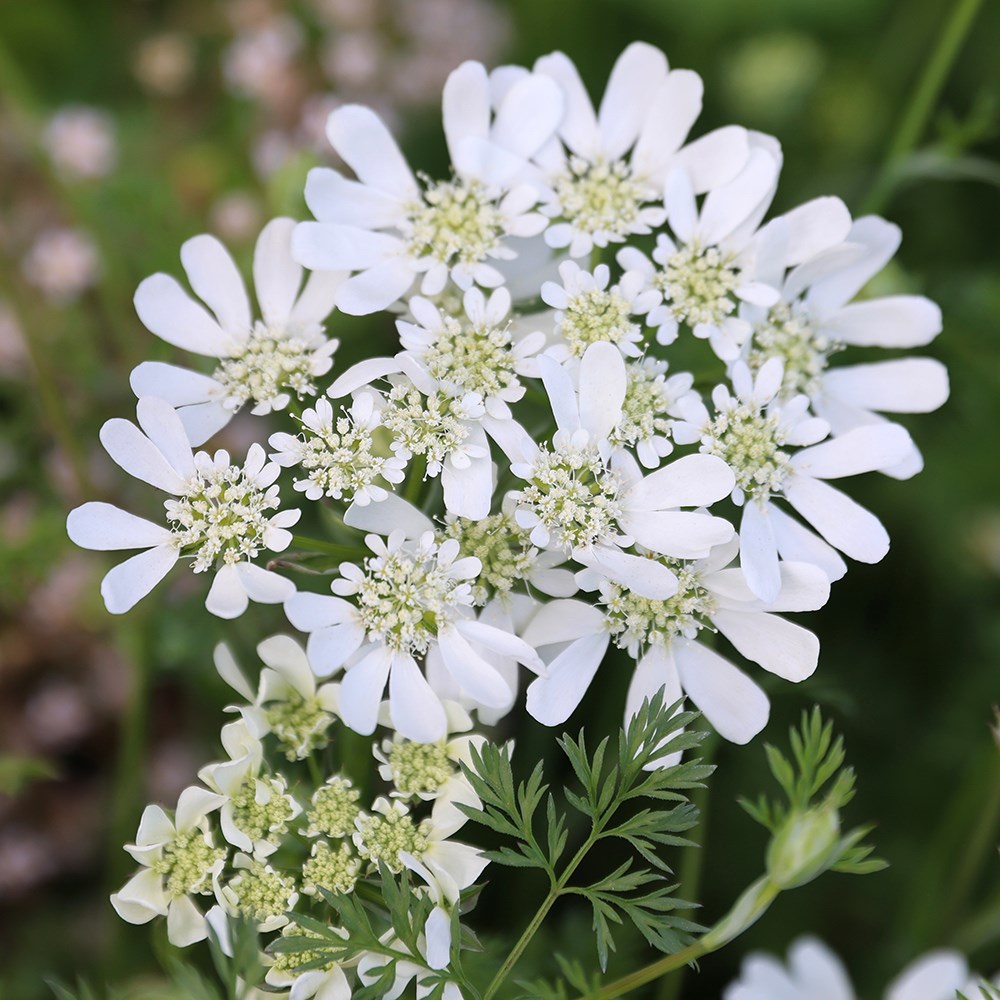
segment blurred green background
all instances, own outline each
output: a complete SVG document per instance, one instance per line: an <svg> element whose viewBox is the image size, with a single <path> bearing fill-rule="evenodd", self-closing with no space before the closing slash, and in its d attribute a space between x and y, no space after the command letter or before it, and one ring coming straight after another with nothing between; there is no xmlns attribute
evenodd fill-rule
<svg viewBox="0 0 1000 1000"><path fill-rule="evenodd" d="M126 996L163 996L163 933L118 922L106 900L131 870L120 844L131 838L145 801L169 802L214 755L227 692L211 666L211 646L225 637L252 663L252 645L283 622L262 609L228 626L204 613L199 582L179 575L124 620L107 616L96 589L109 560L72 550L62 527L68 507L98 496L150 513L155 502L105 460L96 435L103 420L133 411L127 373L140 360L171 356L137 321L130 300L137 282L157 269L178 272L179 243L196 232L215 231L247 262L258 227L274 214L305 215L300 193L307 167L332 160L321 139L324 116L340 100L371 102L393 123L414 165L436 171L445 160L436 104L445 73L465 58L525 62L557 47L572 56L595 94L624 45L642 38L706 79L706 101L698 132L732 122L776 134L786 161L775 211L820 194L840 194L855 214L877 209L904 228L903 248L880 282L885 289L925 293L943 306L945 331L929 351L950 366L953 396L942 411L907 422L926 456L926 470L911 483L866 478L851 493L882 516L894 543L882 565L852 568L826 608L808 621L822 639L821 668L802 685L774 684L768 741L780 743L803 708L819 701L845 735L861 788L848 819L878 823L874 838L892 868L863 880L834 874L780 899L765 920L694 974L649 989L647 996L715 998L753 947L779 952L804 930L820 934L846 959L862 997L875 997L906 961L935 944L959 946L982 973L1000 969L1000 755L990 730L1000 674L1000 5L969 0L606 0L318 0L293 4L275 0L4 0L0 10L0 731L0 998L47 997L46 974L116 984ZM710 923L761 870L764 837L734 803L768 782L760 738L748 748L719 746L708 810L702 885L692 889ZM589 916L567 907L531 951L523 974L550 974L553 949L590 958ZM477 927L499 938L518 932L526 898L542 887L508 875L485 896ZM570 721L599 733L618 725L627 676L604 671L604 685ZM347 358L393 339L391 322L336 319ZM551 736L522 718L507 722L524 761L553 756ZM609 972L621 974L651 958L625 940ZM938 70L944 83L920 115L921 83ZM227 434L238 450L249 441L238 420ZM953 62L931 58L959 41Z"/></svg>

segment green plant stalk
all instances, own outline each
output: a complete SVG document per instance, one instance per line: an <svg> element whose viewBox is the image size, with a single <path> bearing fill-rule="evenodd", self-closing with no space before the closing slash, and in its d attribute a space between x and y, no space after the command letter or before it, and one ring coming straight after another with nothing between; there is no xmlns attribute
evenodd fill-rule
<svg viewBox="0 0 1000 1000"><path fill-rule="evenodd" d="M678 883L686 899L695 901L699 893L704 864L710 785L706 783L692 794L691 801L698 811L699 819L699 834L697 843L684 848L678 872ZM687 964L679 968L677 975L663 981L656 1000L676 1000L680 993ZM709 765L713 763L720 739L713 729L701 745L700 752L703 764Z"/></svg>
<svg viewBox="0 0 1000 1000"><path fill-rule="evenodd" d="M357 546L341 544L305 536L293 535L292 547L299 549L342 558L346 560L355 560L364 551Z"/></svg>
<svg viewBox="0 0 1000 1000"><path fill-rule="evenodd" d="M675 954L666 956L609 984L590 997L580 1000L611 1000L654 981L668 973L682 968L699 958L718 950L738 936L760 918L782 890L765 876L747 888L727 914L704 936Z"/></svg>
<svg viewBox="0 0 1000 1000"><path fill-rule="evenodd" d="M955 60L982 4L982 0L957 0L943 29L890 145L883 165L863 205L862 214L880 212L892 194L900 176L900 168L907 155L915 148L922 136Z"/></svg>

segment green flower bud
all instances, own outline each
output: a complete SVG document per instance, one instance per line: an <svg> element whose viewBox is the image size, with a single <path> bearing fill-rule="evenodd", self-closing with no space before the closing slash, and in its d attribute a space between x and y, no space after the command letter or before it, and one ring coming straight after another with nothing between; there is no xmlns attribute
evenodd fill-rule
<svg viewBox="0 0 1000 1000"><path fill-rule="evenodd" d="M767 854L767 870L770 880L781 889L797 888L811 881L838 861L841 851L839 812L829 803L822 806L791 812L770 843Z"/></svg>

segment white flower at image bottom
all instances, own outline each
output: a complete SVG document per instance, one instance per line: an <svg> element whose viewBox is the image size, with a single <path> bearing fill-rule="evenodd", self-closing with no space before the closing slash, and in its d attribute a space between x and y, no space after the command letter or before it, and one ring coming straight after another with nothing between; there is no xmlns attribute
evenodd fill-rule
<svg viewBox="0 0 1000 1000"><path fill-rule="evenodd" d="M740 979L729 985L724 994L724 1000L855 1000L856 995L843 963L820 941L809 936L796 939L789 950L787 967L771 955L753 954L744 959ZM907 966L887 987L883 1000L953 1000L959 990L970 1000L978 1000L981 980L970 973L966 959L955 950L937 950L924 955Z"/></svg>
<svg viewBox="0 0 1000 1000"><path fill-rule="evenodd" d="M236 618L246 610L249 599L264 603L281 603L295 591L292 582L251 562L264 551L283 552L293 538L287 529L299 521L300 510L278 511L278 465L268 462L262 446L253 443L243 466L234 465L226 451L193 453L181 420L170 405L156 398L140 398L137 407L138 426L118 417L104 423L100 438L111 459L133 476L171 495L165 503L165 527L102 502L89 502L73 510L67 518L68 535L78 546L99 551L145 549L109 571L102 581L101 594L109 611L117 615L129 610L155 587L181 558L190 558L196 574L218 568L206 599L206 608L221 618Z"/></svg>

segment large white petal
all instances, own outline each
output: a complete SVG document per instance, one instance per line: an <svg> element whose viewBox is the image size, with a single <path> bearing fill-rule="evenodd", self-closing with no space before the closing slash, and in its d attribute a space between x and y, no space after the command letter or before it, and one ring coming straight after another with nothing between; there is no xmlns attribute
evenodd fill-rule
<svg viewBox="0 0 1000 1000"><path fill-rule="evenodd" d="M575 710L590 684L606 652L610 639L606 632L602 634L589 635L575 641L550 663L547 676L536 678L527 688L526 707L530 715L544 725L553 726L562 724Z"/></svg>
<svg viewBox="0 0 1000 1000"><path fill-rule="evenodd" d="M834 954L817 939L807 937L796 940L789 950L789 965L806 995L812 1000L855 1000L855 994L844 966Z"/></svg>
<svg viewBox="0 0 1000 1000"><path fill-rule="evenodd" d="M676 643L675 656L682 687L709 722L726 740L745 745L765 727L769 714L769 703L765 694L749 677L720 655L696 643L684 640Z"/></svg>
<svg viewBox="0 0 1000 1000"><path fill-rule="evenodd" d="M150 804L145 807L141 816L136 838L136 847L147 847L155 845L161 845L173 839L175 835L175 827L173 822L169 819L161 806L154 804Z"/></svg>
<svg viewBox="0 0 1000 1000"><path fill-rule="evenodd" d="M442 95L442 107L443 127L450 156L453 162L458 158L460 142L472 138L483 140L489 137L491 103L490 84L485 68L481 63L469 60L464 62L449 74L444 85Z"/></svg>
<svg viewBox="0 0 1000 1000"><path fill-rule="evenodd" d="M187 406L206 402L219 392L219 384L212 377L182 367L162 362L141 362L130 374L130 385L136 397L153 396L163 400L175 407Z"/></svg>
<svg viewBox="0 0 1000 1000"><path fill-rule="evenodd" d="M259 603L268 604L276 604L285 602L297 592L293 582L277 573L244 561L234 564L243 588L251 599Z"/></svg>
<svg viewBox="0 0 1000 1000"><path fill-rule="evenodd" d="M225 350L227 339L219 325L206 309L194 301L173 277L159 273L142 280L134 296L135 309L142 323L154 334L170 344L201 355L220 357Z"/></svg>
<svg viewBox="0 0 1000 1000"><path fill-rule="evenodd" d="M662 179L663 172L674 153L680 148L701 111L704 87L700 76L689 70L675 70L669 72L653 96L647 116L635 145L631 159L633 170L640 177Z"/></svg>
<svg viewBox="0 0 1000 1000"><path fill-rule="evenodd" d="M103 425L100 432L100 439L110 457L129 474L166 492L176 495L184 494L186 487L185 480L169 462L160 450L130 421L120 418L112 418Z"/></svg>
<svg viewBox="0 0 1000 1000"><path fill-rule="evenodd" d="M549 77L559 84L565 99L565 113L558 133L572 152L588 160L596 159L599 154L597 120L590 98L575 66L563 52L555 52L537 59L534 68L535 72Z"/></svg>
<svg viewBox="0 0 1000 1000"><path fill-rule="evenodd" d="M248 702L254 703L256 695L240 668L228 646L223 643L218 643L214 649L213 658L216 669L220 676L239 694Z"/></svg>
<svg viewBox="0 0 1000 1000"><path fill-rule="evenodd" d="M422 743L434 742L447 736L447 717L440 700L428 683L412 656L402 653L394 656L389 677L389 691L390 711L393 725L405 738Z"/></svg>
<svg viewBox="0 0 1000 1000"><path fill-rule="evenodd" d="M329 676L345 664L363 644L366 634L365 628L353 619L340 624L326 627L310 633L307 644L308 656L314 672L321 677Z"/></svg>
<svg viewBox="0 0 1000 1000"><path fill-rule="evenodd" d="M141 397L137 404L137 419L142 430L176 472L185 479L189 479L196 474L191 445L183 424L173 406L161 399L153 397Z"/></svg>
<svg viewBox="0 0 1000 1000"><path fill-rule="evenodd" d="M737 126L724 126L708 133L691 142L678 151L670 162L685 171L690 178L693 191L700 194L725 184L738 174L749 157L750 149L745 128Z"/></svg>
<svg viewBox="0 0 1000 1000"><path fill-rule="evenodd" d="M250 303L243 280L230 254L218 239L205 233L185 241L181 248L181 260L193 290L211 309L223 330L229 333L240 335L248 334L251 324Z"/></svg>
<svg viewBox="0 0 1000 1000"><path fill-rule="evenodd" d="M429 968L436 970L445 969L450 962L452 937L451 930L451 918L446 910L437 905L432 911L425 924L424 929L426 944L426 957Z"/></svg>
<svg viewBox="0 0 1000 1000"><path fill-rule="evenodd" d="M378 229L390 227L398 223L403 213L403 206L399 199L355 180L348 179L336 170L324 167L317 167L308 171L305 188L305 201L318 222L337 223L364 228Z"/></svg>
<svg viewBox="0 0 1000 1000"><path fill-rule="evenodd" d="M362 271L372 268L393 257L398 257L403 248L402 240L389 234L341 224L323 223L307 221L297 224L292 237L292 252L294 259L312 270L339 271Z"/></svg>
<svg viewBox="0 0 1000 1000"><path fill-rule="evenodd" d="M612 70L598 112L598 124L603 155L609 160L615 160L624 155L634 144L668 70L667 60L661 50L645 43L633 42L621 53Z"/></svg>
<svg viewBox="0 0 1000 1000"><path fill-rule="evenodd" d="M624 504L630 512L660 511L685 506L707 506L728 496L735 484L734 473L723 460L715 456L695 454L680 458L647 475L630 489L624 497Z"/></svg>
<svg viewBox="0 0 1000 1000"><path fill-rule="evenodd" d="M543 356L539 358L539 367L542 379L558 428L567 433L571 434L580 428L580 420L578 402L572 380L566 368L550 357Z"/></svg>
<svg viewBox="0 0 1000 1000"><path fill-rule="evenodd" d="M156 915L166 914L169 899L163 887L163 875L147 868L140 871L129 880L121 890L111 898L117 912L130 923L145 923ZM120 908L119 903L135 905Z"/></svg>
<svg viewBox="0 0 1000 1000"><path fill-rule="evenodd" d="M300 323L304 325L322 324L333 310L341 288L348 276L348 271L313 270L293 307L289 318L291 323Z"/></svg>
<svg viewBox="0 0 1000 1000"><path fill-rule="evenodd" d="M467 639L478 643L493 652L512 659L523 664L538 673L544 669L542 662L531 645L513 633L512 626L506 627L490 624L486 621L460 620L456 625L456 629Z"/></svg>
<svg viewBox="0 0 1000 1000"><path fill-rule="evenodd" d="M178 833L182 834L191 832L198 822L209 813L222 806L226 802L226 797L196 785L192 785L185 788L179 795L176 811L175 822Z"/></svg>
<svg viewBox="0 0 1000 1000"><path fill-rule="evenodd" d="M622 408L627 388L627 378L624 360L618 348L608 342L598 342L588 347L580 363L579 374L579 423L597 440L606 439L622 419Z"/></svg>
<svg viewBox="0 0 1000 1000"><path fill-rule="evenodd" d="M146 548L166 544L172 536L167 528L131 514L104 502L88 502L70 512L67 521L67 533L72 541L83 548L102 551Z"/></svg>
<svg viewBox="0 0 1000 1000"><path fill-rule="evenodd" d="M522 632L523 639L536 648L575 640L585 636L599 634L604 631L604 614L592 605L568 598L550 602L542 607Z"/></svg>
<svg viewBox="0 0 1000 1000"><path fill-rule="evenodd" d="M880 561L889 550L889 538L885 529L876 517L843 493L822 481L803 476L795 476L786 483L785 494L790 504L833 546L859 562L872 563Z"/></svg>
<svg viewBox="0 0 1000 1000"><path fill-rule="evenodd" d="M784 255L784 265L791 268L842 242L846 237L851 225L850 213L840 198L832 197L820 197L807 202L778 217L761 228L754 241L764 241L772 228L780 226L783 231Z"/></svg>
<svg viewBox="0 0 1000 1000"><path fill-rule="evenodd" d="M858 427L839 436L802 450L793 456L790 464L799 473L821 479L833 479L856 475L892 466L902 461L912 452L914 445L909 433L900 425L889 423L879 423Z"/></svg>
<svg viewBox="0 0 1000 1000"><path fill-rule="evenodd" d="M944 404L949 394L948 370L938 360L927 358L905 358L836 368L827 371L823 377L823 391L851 405L866 409L896 413L929 413Z"/></svg>
<svg viewBox="0 0 1000 1000"><path fill-rule="evenodd" d="M344 524L365 531L387 536L394 530L403 529L407 538L416 539L426 532L435 530L434 523L416 507L397 494L389 493L384 500L362 506L353 503L344 514Z"/></svg>
<svg viewBox="0 0 1000 1000"><path fill-rule="evenodd" d="M348 315L367 315L387 308L395 303L403 296L413 283L413 271L404 259L395 257L376 264L349 278L339 287L336 300L338 309Z"/></svg>
<svg viewBox="0 0 1000 1000"><path fill-rule="evenodd" d="M378 646L347 671L341 684L340 709L342 719L350 728L362 735L370 735L375 729L378 718L378 710L392 663L392 652L384 646Z"/></svg>
<svg viewBox="0 0 1000 1000"><path fill-rule="evenodd" d="M677 593L678 583L676 575L660 561L627 553L610 546L597 546L590 549L579 549L574 552L574 559L583 565L597 569L616 582L623 584L634 593L652 600L665 600Z"/></svg>
<svg viewBox="0 0 1000 1000"><path fill-rule="evenodd" d="M711 191L706 195L697 229L703 245L714 245L722 242L747 220L772 193L779 169L777 161L766 151L758 148L752 151L745 167L733 180Z"/></svg>
<svg viewBox="0 0 1000 1000"><path fill-rule="evenodd" d="M204 916L188 895L183 895L173 899L169 905L167 915L167 934L169 942L176 947L186 947L203 940L208 937L208 927Z"/></svg>
<svg viewBox="0 0 1000 1000"><path fill-rule="evenodd" d="M522 77L510 88L497 109L491 137L497 145L527 159L533 157L553 136L562 119L565 107L565 100L558 84L546 76L530 74Z"/></svg>
<svg viewBox="0 0 1000 1000"><path fill-rule="evenodd" d="M629 686L626 702L625 719L630 719L638 712L644 700L650 700L657 692L662 690L664 709L678 701L683 695L674 658L669 648L655 643L639 660Z"/></svg>
<svg viewBox="0 0 1000 1000"><path fill-rule="evenodd" d="M249 602L249 598L241 578L234 565L227 564L218 570L206 597L205 605L207 610L219 617L227 620L237 618L245 612Z"/></svg>
<svg viewBox="0 0 1000 1000"><path fill-rule="evenodd" d="M509 706L513 697L513 692L504 677L480 655L474 651L458 629L453 628L440 633L438 644L442 659L450 674L468 696L488 707L501 708Z"/></svg>
<svg viewBox="0 0 1000 1000"><path fill-rule="evenodd" d="M450 459L445 462L441 472L441 480L444 504L447 511L461 517L473 520L483 519L489 514L493 489L493 465L488 450L485 455L472 458L466 468L457 468Z"/></svg>
<svg viewBox="0 0 1000 1000"><path fill-rule="evenodd" d="M815 635L802 627L774 615L757 611L743 612L731 610L719 610L712 617L713 623L743 656L756 662L769 671L787 680L798 682L810 676L818 664L819 642Z"/></svg>
<svg viewBox="0 0 1000 1000"><path fill-rule="evenodd" d="M678 558L693 559L706 557L714 546L726 543L733 537L734 531L732 524L725 519L701 513L680 511L655 511L625 514L619 520L621 527L641 545L655 552Z"/></svg>
<svg viewBox="0 0 1000 1000"><path fill-rule="evenodd" d="M923 346L931 342L942 329L941 311L937 305L925 297L909 295L895 295L849 304L828 318L821 326L821 332L834 340L857 346L874 346L891 348Z"/></svg>
<svg viewBox="0 0 1000 1000"><path fill-rule="evenodd" d="M213 401L179 408L178 414L192 447L198 447L203 444L229 423L235 413L218 402Z"/></svg>
<svg viewBox="0 0 1000 1000"><path fill-rule="evenodd" d="M751 499L744 505L740 529L740 564L750 589L757 598L769 602L777 598L781 585L777 546L771 521L769 516L770 504Z"/></svg>
<svg viewBox="0 0 1000 1000"><path fill-rule="evenodd" d="M355 608L351 603L339 597L303 592L298 592L285 601L285 613L292 625L301 631L312 632L335 625L339 625L354 620L356 616Z"/></svg>
<svg viewBox="0 0 1000 1000"><path fill-rule="evenodd" d="M771 518L779 551L783 560L807 563L821 570L831 582L842 578L847 572L847 565L835 549L799 522L776 507L772 507Z"/></svg>
<svg viewBox="0 0 1000 1000"><path fill-rule="evenodd" d="M403 201L415 200L419 194L419 189L411 171L397 144L380 118L368 108L360 105L346 105L331 113L327 125L327 136L332 146L362 182Z"/></svg>
<svg viewBox="0 0 1000 1000"><path fill-rule="evenodd" d="M128 611L163 579L179 558L177 549L172 545L161 545L131 557L108 572L101 583L101 593L108 611L114 614L121 614Z"/></svg>
<svg viewBox="0 0 1000 1000"><path fill-rule="evenodd" d="M268 323L283 324L288 321L302 281L303 269L291 256L291 238L296 222L289 218L277 218L270 221L262 230L256 243L253 262L253 272L256 296L263 317Z"/></svg>
<svg viewBox="0 0 1000 1000"><path fill-rule="evenodd" d="M948 1000L965 985L969 974L966 960L959 952L942 949L928 953L906 967L900 975L890 983L886 993L886 1000Z"/></svg>

